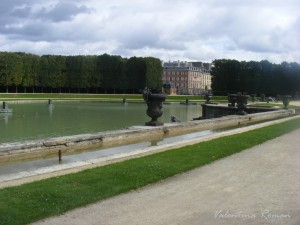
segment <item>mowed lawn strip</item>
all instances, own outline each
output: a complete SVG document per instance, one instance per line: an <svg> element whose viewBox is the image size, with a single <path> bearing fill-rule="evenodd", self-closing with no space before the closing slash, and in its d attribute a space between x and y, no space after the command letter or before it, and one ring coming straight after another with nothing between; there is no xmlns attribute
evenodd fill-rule
<svg viewBox="0 0 300 225"><path fill-rule="evenodd" d="M39 181L14 187L6 188L0 190L0 225L6 225L27 224L47 217L61 214L69 210L101 200L151 184L175 175L201 166L259 144L294 130L300 127L300 119L295 119L286 122L235 135L224 137L209 141L143 157L84 171L74 174L66 175Z"/></svg>
<svg viewBox="0 0 300 225"><path fill-rule="evenodd" d="M129 101L140 102L144 102L141 92L140 94L68 94L64 93L60 94L40 93L26 93L28 94L22 93L16 93L18 94L12 93L8 94L0 93L0 101L21 100L45 100L49 99L58 100L96 100L103 101L101 100L112 101L122 101L124 98ZM166 100L168 102L184 102L187 98L189 101L200 102L205 102L204 96L192 96L194 95L187 96L175 95L173 96L168 96ZM227 96L213 96L212 101L227 101Z"/></svg>

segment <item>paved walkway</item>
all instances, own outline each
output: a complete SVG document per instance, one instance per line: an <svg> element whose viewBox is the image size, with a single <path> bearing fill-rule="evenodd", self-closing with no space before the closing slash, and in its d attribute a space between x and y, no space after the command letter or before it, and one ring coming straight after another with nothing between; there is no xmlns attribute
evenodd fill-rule
<svg viewBox="0 0 300 225"><path fill-rule="evenodd" d="M291 100L290 105L300 106L300 101L298 100L294 101L292 101Z"/></svg>
<svg viewBox="0 0 300 225"><path fill-rule="evenodd" d="M300 129L260 145L205 166L129 193L120 195L104 201L71 211L63 215L35 223L35 225L83 225L125 225L180 225L239 225L243 224L260 225L273 224L300 225Z"/></svg>

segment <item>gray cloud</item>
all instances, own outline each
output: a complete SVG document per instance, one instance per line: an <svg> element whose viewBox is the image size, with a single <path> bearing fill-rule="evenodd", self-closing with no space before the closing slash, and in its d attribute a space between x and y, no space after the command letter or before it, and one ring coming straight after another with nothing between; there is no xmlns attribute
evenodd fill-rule
<svg viewBox="0 0 300 225"><path fill-rule="evenodd" d="M0 2L0 48L7 51L24 51L42 54L81 54L85 53L96 54L108 53L129 56L151 56L158 57L164 60L197 60L210 61L216 58L234 58L242 60L258 60L267 59L276 61L291 60L300 62L299 29L300 21L298 11L300 4L297 0L288 0L284 2L277 0L245 0L241 1L231 0L209 0L205 1L189 0L184 1L174 0L153 0L149 1L135 0L124 1L118 0L105 1L101 0L80 0L76 1L68 0L12 0L8 2Z"/></svg>
<svg viewBox="0 0 300 225"><path fill-rule="evenodd" d="M37 41L54 41L68 39L69 37L68 32L68 26L72 24L73 19L80 14L89 14L92 10L83 5L77 5L72 2L65 1L53 3L46 5L41 4L36 0L34 4L34 1L22 2L24 4L16 4L20 1L14 1L10 4L5 5L6 9L5 14L0 17L0 32L5 35L8 39L26 40L34 42ZM59 23L65 22L63 29Z"/></svg>
<svg viewBox="0 0 300 225"><path fill-rule="evenodd" d="M28 18L28 16L30 16L32 8L32 7L27 5L21 8L19 8L13 9L13 10L11 14L12 17L20 18L20 19L24 18Z"/></svg>
<svg viewBox="0 0 300 225"><path fill-rule="evenodd" d="M83 5L79 5L79 6L74 3L70 2L58 2L58 3L50 7L44 7L36 14L36 18L41 18L47 20L49 20L55 22L59 22L72 20L73 17L79 14L84 13L90 13L91 11L89 8Z"/></svg>

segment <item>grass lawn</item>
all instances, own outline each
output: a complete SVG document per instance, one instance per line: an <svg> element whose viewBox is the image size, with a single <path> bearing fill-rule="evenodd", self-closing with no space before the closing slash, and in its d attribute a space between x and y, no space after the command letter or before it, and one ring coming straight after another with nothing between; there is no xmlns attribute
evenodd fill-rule
<svg viewBox="0 0 300 225"><path fill-rule="evenodd" d="M54 93L56 94L44 93L38 93L32 94L34 93L22 94L15 94L12 93L8 94L0 94L0 100L16 100L21 99L21 100L25 99L32 100L47 99L68 100L75 100L80 99L85 100L99 100L106 99L117 100L121 100L124 98L131 100L137 99L138 100L142 100L142 95L138 94L123 94L125 95L119 94L114 95L112 94L60 94Z"/></svg>
<svg viewBox="0 0 300 225"><path fill-rule="evenodd" d="M12 94L14 93L6 94L1 93L0 96L0 101L19 100L38 100L43 99L48 100L46 99L61 100L90 100L113 101L122 101L124 97L127 101L139 101L143 102L144 101L141 94L45 94L38 93L34 94L33 93L23 94ZM176 96L168 96L166 102L183 102L187 99L191 101L199 101L203 102L204 100L203 96L183 96L180 95ZM212 101L227 101L227 96L213 96Z"/></svg>
<svg viewBox="0 0 300 225"><path fill-rule="evenodd" d="M135 189L151 184L175 175L201 166L251 147L284 134L300 127L300 119L296 119L279 124L273 125L244 133L221 138L163 152L140 158L130 160L80 172L75 174L71 174L39 181L19 186L2 189L0 191L0 225L6 225L26 224L47 217L61 214L69 210L104 199Z"/></svg>
<svg viewBox="0 0 300 225"><path fill-rule="evenodd" d="M284 107L282 102L278 101L280 102L272 103L261 102L251 103L251 106L269 107L278 107L282 108ZM293 105L293 101L292 103L291 101L288 107L290 109L300 109L300 106Z"/></svg>

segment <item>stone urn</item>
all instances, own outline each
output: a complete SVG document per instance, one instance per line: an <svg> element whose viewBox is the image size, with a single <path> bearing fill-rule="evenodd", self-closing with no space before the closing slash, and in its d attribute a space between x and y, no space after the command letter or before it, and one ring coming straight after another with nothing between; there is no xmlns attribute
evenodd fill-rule
<svg viewBox="0 0 300 225"><path fill-rule="evenodd" d="M260 101L263 102L265 101L265 94L261 94L260 97Z"/></svg>
<svg viewBox="0 0 300 225"><path fill-rule="evenodd" d="M144 99L147 104L148 109L147 107L146 113L151 119L151 121L145 123L146 126L161 126L164 124L156 120L163 115L162 104L162 102L164 102L167 96L166 94L158 94L150 93L152 92L148 89L145 89L143 96Z"/></svg>
<svg viewBox="0 0 300 225"><path fill-rule="evenodd" d="M212 95L210 94L205 94L204 97L205 101L206 100L205 104L209 104L212 97Z"/></svg>
<svg viewBox="0 0 300 225"><path fill-rule="evenodd" d="M229 102L228 106L231 107L235 107L235 105L237 101L237 94L228 94L228 104Z"/></svg>
<svg viewBox="0 0 300 225"><path fill-rule="evenodd" d="M256 94L251 94L252 103L253 102L255 102L256 96Z"/></svg>
<svg viewBox="0 0 300 225"><path fill-rule="evenodd" d="M290 95L282 95L281 97L284 107L284 109L288 109L288 107L291 97Z"/></svg>
<svg viewBox="0 0 300 225"><path fill-rule="evenodd" d="M247 114L245 110L246 110L248 102L248 98L251 96L247 95L238 94L236 98L238 111L237 114L238 115L245 115Z"/></svg>

